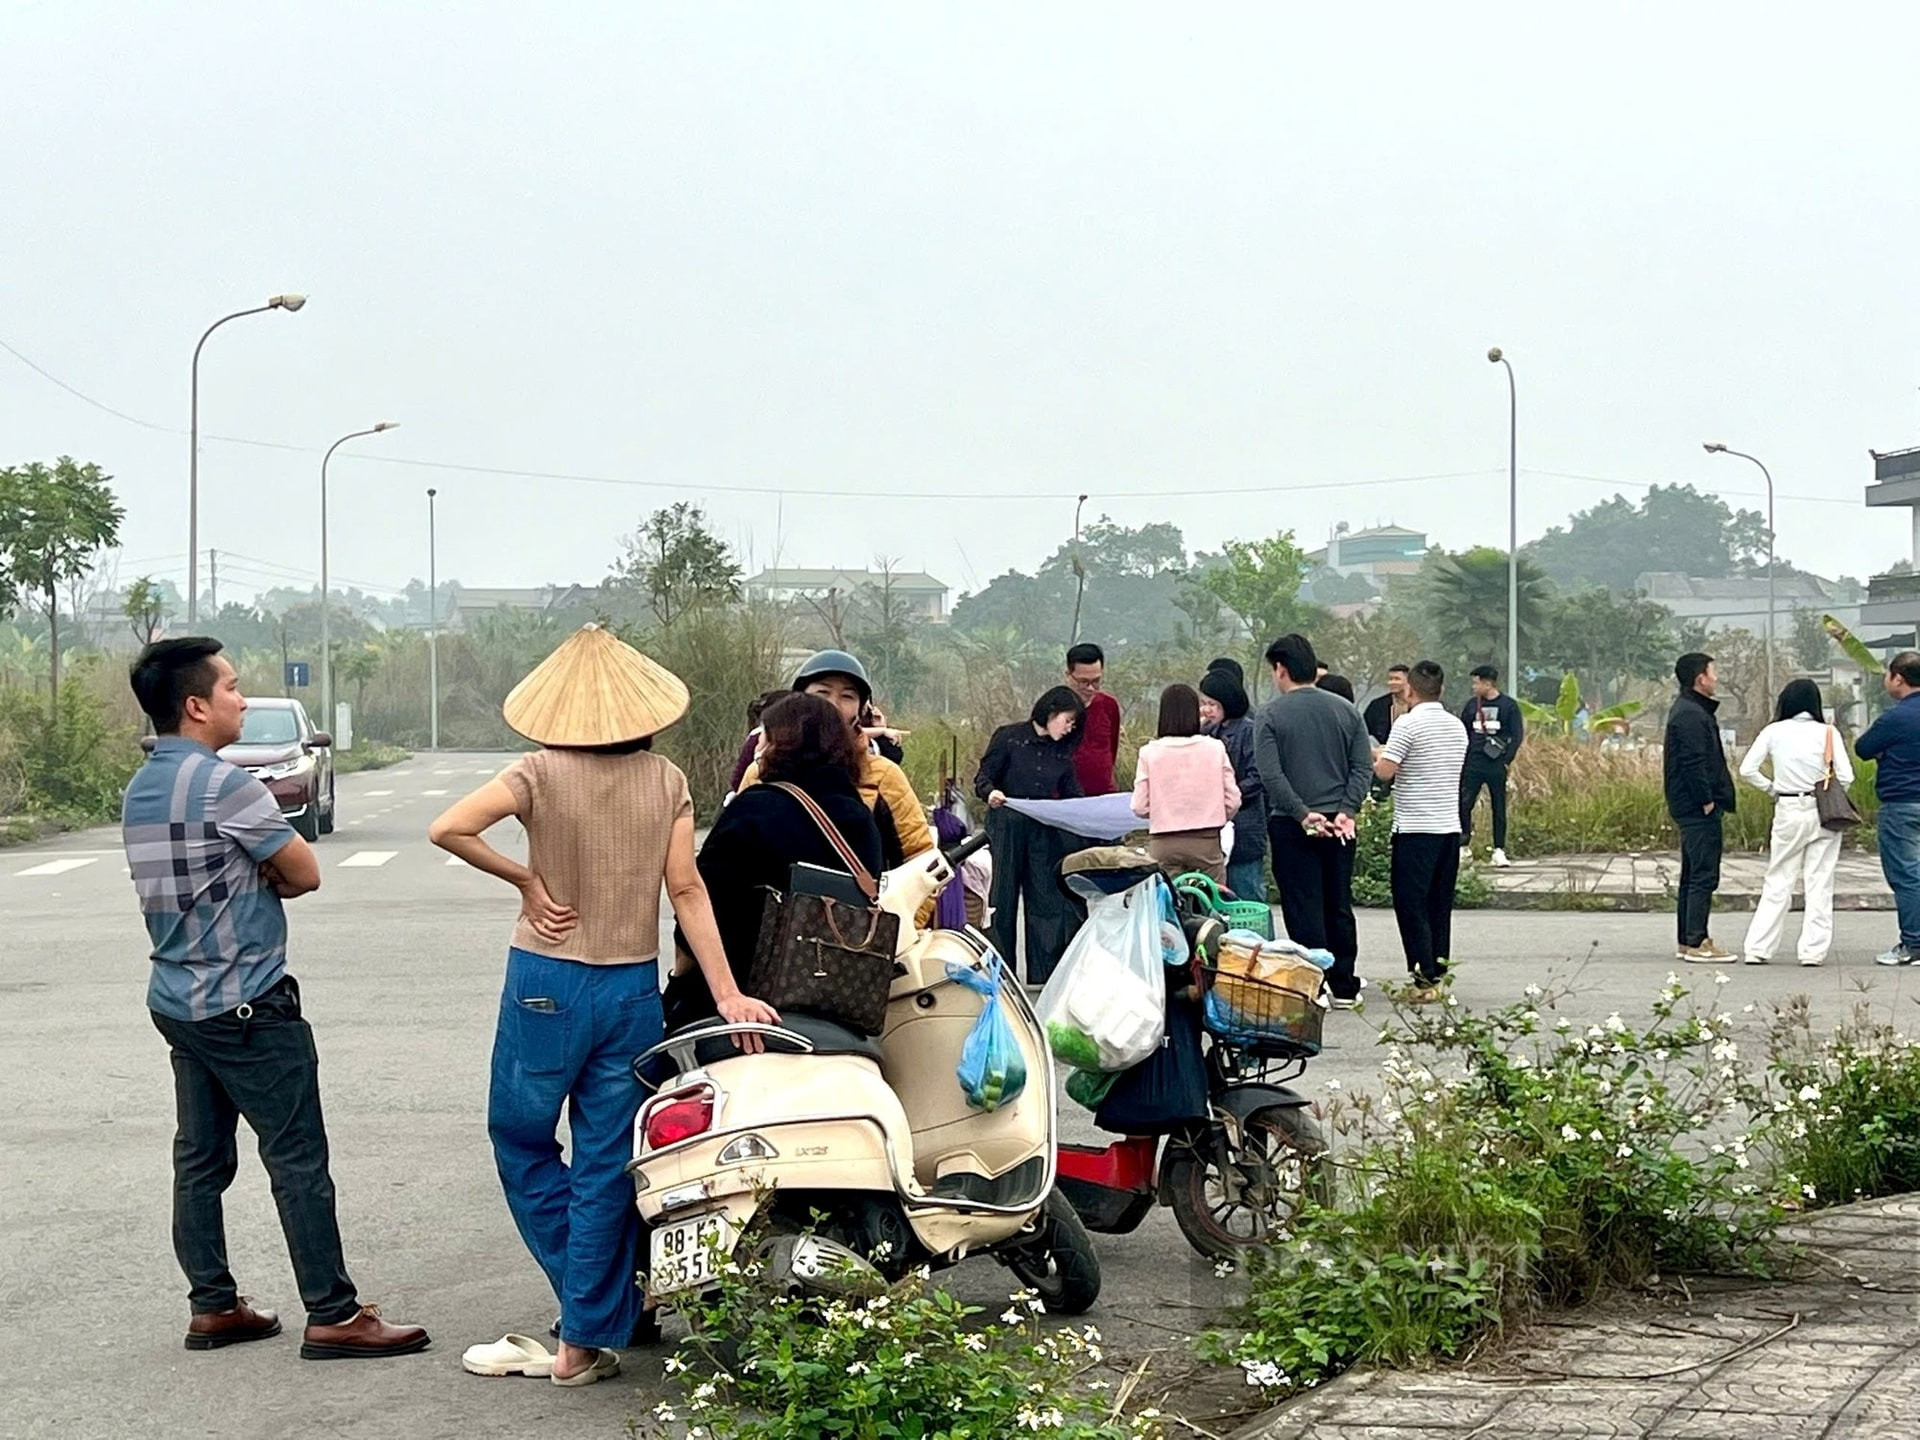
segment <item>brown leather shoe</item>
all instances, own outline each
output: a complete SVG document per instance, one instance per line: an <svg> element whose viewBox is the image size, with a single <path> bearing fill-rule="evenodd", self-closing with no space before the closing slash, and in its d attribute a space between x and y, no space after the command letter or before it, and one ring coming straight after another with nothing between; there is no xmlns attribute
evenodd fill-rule
<svg viewBox="0 0 1920 1440"><path fill-rule="evenodd" d="M378 1305L367 1304L347 1323L329 1326L307 1325L300 1352L302 1359L371 1358L411 1354L425 1349L431 1340L422 1327L397 1325L381 1320Z"/></svg>
<svg viewBox="0 0 1920 1440"><path fill-rule="evenodd" d="M240 1297L235 1308L221 1312L196 1314L191 1317L184 1343L186 1349L194 1351L214 1350L230 1345L269 1338L280 1334L283 1328L275 1311L253 1308L246 1297Z"/></svg>

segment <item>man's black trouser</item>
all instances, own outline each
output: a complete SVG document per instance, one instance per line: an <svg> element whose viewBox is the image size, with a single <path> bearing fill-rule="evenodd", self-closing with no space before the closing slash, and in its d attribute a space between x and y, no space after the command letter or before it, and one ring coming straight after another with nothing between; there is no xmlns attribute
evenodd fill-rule
<svg viewBox="0 0 1920 1440"><path fill-rule="evenodd" d="M1459 867L1460 834L1397 834L1393 835L1390 878L1393 906L1410 974L1429 984L1444 975L1451 952L1451 926Z"/></svg>
<svg viewBox="0 0 1920 1440"><path fill-rule="evenodd" d="M993 866L990 899L993 917L989 936L1010 970L1015 967L1019 934L1018 905L1025 896L1025 980L1037 986L1046 983L1083 918L1071 897L1060 886L1059 865L1074 841L1061 831L1003 807L988 810L987 822Z"/></svg>
<svg viewBox="0 0 1920 1440"><path fill-rule="evenodd" d="M153 1013L153 1023L172 1048L177 1114L174 1160L173 1241L178 1261L190 1282L190 1307L198 1315L235 1307L239 1292L227 1261L222 1198L238 1171L237 1122L243 1115L256 1135L310 1324L342 1324L356 1316L360 1304L344 1263L319 1092L317 1053L311 1030L301 1015L297 983L289 975L247 1006L199 1022L184 1021Z"/></svg>
<svg viewBox="0 0 1920 1440"><path fill-rule="evenodd" d="M1356 847L1337 838L1309 836L1299 820L1275 815L1268 821L1274 876L1280 892L1282 914L1288 937L1304 947L1328 949L1335 961L1327 979L1335 998L1352 999L1360 992L1356 973L1357 933L1351 896Z"/></svg>
<svg viewBox="0 0 1920 1440"><path fill-rule="evenodd" d="M1489 795L1494 848L1504 850L1506 846L1508 826L1508 764L1471 752L1463 767L1461 797L1461 845L1470 845L1472 836L1472 813L1480 791L1484 786Z"/></svg>
<svg viewBox="0 0 1920 1440"><path fill-rule="evenodd" d="M1682 856L1677 900L1678 944L1684 947L1699 947L1708 937L1712 898L1719 884L1723 848L1722 811L1717 807L1712 814L1677 820Z"/></svg>

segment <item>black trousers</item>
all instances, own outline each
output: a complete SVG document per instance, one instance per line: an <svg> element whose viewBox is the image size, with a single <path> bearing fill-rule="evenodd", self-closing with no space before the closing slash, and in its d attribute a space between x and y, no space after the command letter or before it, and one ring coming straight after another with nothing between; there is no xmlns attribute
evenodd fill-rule
<svg viewBox="0 0 1920 1440"><path fill-rule="evenodd" d="M190 1283L189 1304L196 1315L229 1310L237 1304L238 1290L227 1259L222 1198L238 1167L237 1122L243 1115L255 1133L310 1324L342 1324L357 1315L360 1304L344 1263L319 1092L317 1053L311 1029L301 1016L298 985L290 976L252 1002L249 1018L235 1011L193 1023L153 1013L153 1023L172 1048L177 1115L174 1155L173 1240L177 1258Z"/></svg>
<svg viewBox="0 0 1920 1440"><path fill-rule="evenodd" d="M988 934L1011 971L1019 953L1018 906L1025 897L1025 979L1032 984L1046 984L1083 917L1072 898L1060 888L1059 863L1077 842L1065 833L1003 807L987 811L987 822L993 866L990 901L994 916Z"/></svg>
<svg viewBox="0 0 1920 1440"><path fill-rule="evenodd" d="M1336 961L1327 978L1334 997L1348 999L1357 996L1359 989L1356 967L1358 941L1351 894L1356 847L1332 837L1310 837L1297 819L1274 815L1268 825L1274 876L1280 892L1282 914L1288 937L1303 946L1328 949Z"/></svg>
<svg viewBox="0 0 1920 1440"><path fill-rule="evenodd" d="M1682 858L1677 899L1678 943L1684 947L1697 947L1708 938L1712 899L1720 881L1723 846L1723 814L1717 807L1712 814L1676 821L1680 837Z"/></svg>
<svg viewBox="0 0 1920 1440"><path fill-rule="evenodd" d="M1410 975L1428 983L1438 980L1446 971L1446 961L1450 958L1455 890L1459 869L1460 834L1395 834L1392 838L1390 881L1394 910Z"/></svg>
<svg viewBox="0 0 1920 1440"><path fill-rule="evenodd" d="M1489 795L1494 848L1505 850L1508 827L1507 764L1470 752L1463 768L1461 798L1461 845L1470 845L1472 836L1472 813L1481 789L1485 788Z"/></svg>

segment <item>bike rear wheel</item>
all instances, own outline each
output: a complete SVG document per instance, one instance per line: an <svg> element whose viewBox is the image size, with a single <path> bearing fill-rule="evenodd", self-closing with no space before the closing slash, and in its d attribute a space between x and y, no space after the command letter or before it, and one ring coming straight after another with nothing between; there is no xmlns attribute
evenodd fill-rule
<svg viewBox="0 0 1920 1440"><path fill-rule="evenodd" d="M1242 1144L1223 1170L1216 1156L1188 1148L1163 1164L1163 1184L1179 1228L1199 1254L1218 1260L1269 1242L1289 1224L1305 1202L1328 1206L1332 1198L1332 1176L1325 1133L1306 1106L1270 1106L1255 1111L1242 1123Z"/></svg>

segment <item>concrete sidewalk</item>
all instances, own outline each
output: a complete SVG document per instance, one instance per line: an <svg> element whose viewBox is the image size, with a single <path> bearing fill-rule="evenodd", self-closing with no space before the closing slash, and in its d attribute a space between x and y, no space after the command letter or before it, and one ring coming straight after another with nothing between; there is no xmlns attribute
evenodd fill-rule
<svg viewBox="0 0 1920 1440"><path fill-rule="evenodd" d="M1516 859L1510 869L1494 869L1481 860L1480 870L1493 887L1492 909L1578 909L1632 911L1672 910L1681 861L1678 852L1640 852L1629 854L1570 854ZM1843 849L1836 870L1834 905L1837 910L1893 910L1893 901L1875 854ZM1758 902L1768 859L1760 853L1730 853L1723 859L1721 884L1714 901L1715 911L1752 910Z"/></svg>
<svg viewBox="0 0 1920 1440"><path fill-rule="evenodd" d="M1778 1282L1698 1281L1657 1301L1627 1297L1551 1318L1520 1334L1489 1361L1442 1373L1352 1373L1273 1412L1237 1434L1236 1440L1460 1440L1468 1436L1585 1437L1843 1437L1847 1440L1910 1440L1920 1423L1920 1198L1907 1196L1824 1211L1787 1232L1807 1254L1800 1278Z"/></svg>

